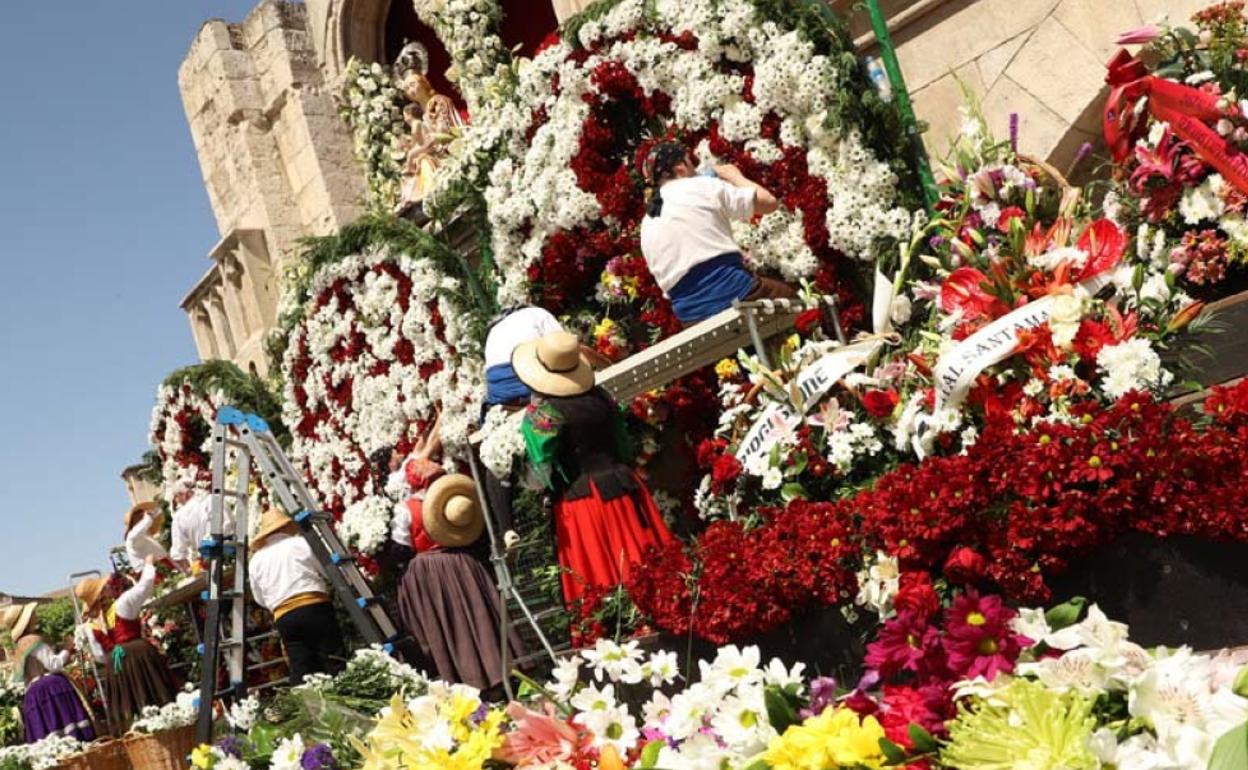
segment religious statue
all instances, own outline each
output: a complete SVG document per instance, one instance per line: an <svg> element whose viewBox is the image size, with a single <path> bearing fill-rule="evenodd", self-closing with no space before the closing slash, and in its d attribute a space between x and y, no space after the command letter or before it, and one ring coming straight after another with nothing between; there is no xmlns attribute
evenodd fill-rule
<svg viewBox="0 0 1248 770"><path fill-rule="evenodd" d="M464 123L452 99L436 91L428 79L428 52L421 43L409 43L402 50L394 65L396 84L409 101L403 112L409 131L400 191L399 210L404 209L422 200L432 188L436 169L448 154L447 145Z"/></svg>

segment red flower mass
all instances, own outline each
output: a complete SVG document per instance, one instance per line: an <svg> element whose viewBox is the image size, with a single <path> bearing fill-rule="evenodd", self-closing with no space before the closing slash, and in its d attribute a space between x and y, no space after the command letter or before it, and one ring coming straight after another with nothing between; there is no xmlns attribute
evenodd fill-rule
<svg viewBox="0 0 1248 770"><path fill-rule="evenodd" d="M857 589L854 573L862 567L862 555L881 550L896 556L905 571L922 570L999 589L1007 600L1043 603L1051 598L1048 580L1066 570L1072 562L1132 531L1159 537L1186 535L1221 541L1248 542L1248 388L1248 380L1230 388L1215 388L1206 404L1206 416L1196 421L1145 395L1130 394L1111 407L1081 407L1078 424L1042 424L1020 434L1009 420L989 420L978 442L964 454L932 457L920 465L903 465L879 478L872 488L834 503L791 502L785 510L758 511L763 523L748 532L741 521L714 523L690 547L670 546L634 571L628 587L636 605L660 627L679 632L690 630L717 644L773 628L805 608L840 602ZM914 584L898 610L917 610L931 600ZM968 645L955 646L959 662L980 668ZM994 643L1009 650L1010 638L993 636ZM691 577L697 574L696 611Z"/></svg>

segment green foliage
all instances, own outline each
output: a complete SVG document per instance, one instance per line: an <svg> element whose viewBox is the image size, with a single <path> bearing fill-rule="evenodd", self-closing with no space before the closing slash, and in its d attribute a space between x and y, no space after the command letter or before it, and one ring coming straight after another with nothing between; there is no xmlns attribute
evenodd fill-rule
<svg viewBox="0 0 1248 770"><path fill-rule="evenodd" d="M71 600L66 596L38 608L37 612L39 632L51 645L59 645L63 639L71 635L75 624L74 612Z"/></svg>
<svg viewBox="0 0 1248 770"><path fill-rule="evenodd" d="M232 362L220 360L212 360L175 370L164 380L163 385L173 388L188 384L195 390L202 393L222 392L227 403L249 413L257 414L269 423L270 429L280 442L285 443L288 436L280 421L281 409L280 404L261 378L244 372Z"/></svg>
<svg viewBox="0 0 1248 770"><path fill-rule="evenodd" d="M1248 767L1248 724L1242 724L1221 736L1215 745L1209 766L1209 770L1241 770Z"/></svg>

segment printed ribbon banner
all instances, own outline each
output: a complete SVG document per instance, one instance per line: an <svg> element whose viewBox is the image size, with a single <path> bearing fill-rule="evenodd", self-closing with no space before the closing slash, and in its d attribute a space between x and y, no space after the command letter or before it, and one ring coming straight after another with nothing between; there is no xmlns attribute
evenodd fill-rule
<svg viewBox="0 0 1248 770"><path fill-rule="evenodd" d="M803 414L819 403L828 392L844 377L850 372L860 367L873 357L882 345L882 340L872 339L835 349L801 369L789 385L790 397L795 407Z"/></svg>
<svg viewBox="0 0 1248 770"><path fill-rule="evenodd" d="M752 425L742 441L736 453L736 457L743 465L748 467L751 461L758 457L767 455L780 437L792 432L800 424L802 417L787 404L777 402L769 405Z"/></svg>
<svg viewBox="0 0 1248 770"><path fill-rule="evenodd" d="M1193 87L1147 74L1146 66L1124 50L1120 50L1108 64L1107 83L1113 88L1107 100L1103 118L1104 136L1115 160L1121 163L1131 151L1131 135L1137 104L1145 98L1148 111L1158 120L1169 124L1175 135L1191 146L1196 155L1215 169L1230 183L1242 192L1248 192L1248 158L1226 137L1221 136L1207 122L1238 115L1238 108L1226 110L1218 106L1219 97Z"/></svg>
<svg viewBox="0 0 1248 770"><path fill-rule="evenodd" d="M1051 317L1055 296L1049 295L1033 301L1005 315L961 341L951 350L941 356L933 370L935 389L935 407L932 414L920 416L912 443L915 452L922 459L930 450L932 418L943 409L958 407L967 396L975 380L983 370L1006 359L1014 353L1021 334L1048 322ZM1091 295L1095 295L1113 279L1107 273L1091 277L1079 285Z"/></svg>

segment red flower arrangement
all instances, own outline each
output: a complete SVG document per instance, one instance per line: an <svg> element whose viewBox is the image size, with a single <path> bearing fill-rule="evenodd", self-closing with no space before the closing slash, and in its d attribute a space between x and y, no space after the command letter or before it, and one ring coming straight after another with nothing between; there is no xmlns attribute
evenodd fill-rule
<svg viewBox="0 0 1248 770"><path fill-rule="evenodd" d="M919 466L904 465L880 477L871 489L835 503L792 502L785 510L759 511L763 524L748 532L741 522L716 522L687 549L672 545L633 572L628 588L637 607L660 627L677 632L690 630L717 643L768 630L809 606L838 603L856 589L854 574L861 566L863 554L879 550L896 556L906 570L943 571L952 582L998 587L1008 600L1042 603L1052 598L1047 580L1063 572L1075 560L1131 531L1157 536L1190 535L1212 540L1248 542L1248 380L1233 387L1214 388L1200 421L1180 415L1171 405L1132 393L1111 407L1084 406L1077 413L1077 424L1044 424L1018 434L1012 424L990 420L981 439L964 454L931 458ZM976 663L975 651L990 637L1000 649L1011 650L1010 639L985 633L1001 626L966 622L946 651L970 670L996 670L1001 661ZM911 578L899 598L898 610L914 616L934 610L923 581ZM998 618L996 606L985 606L987 619ZM696 583L672 575L697 576Z"/></svg>

